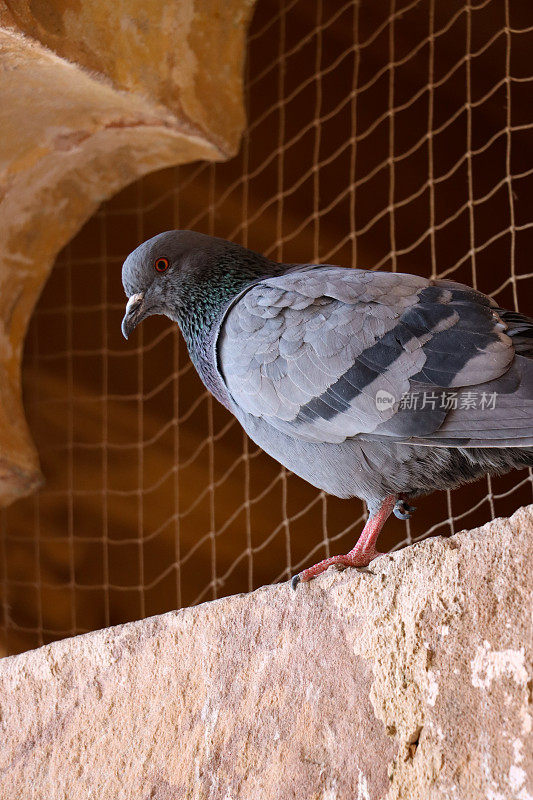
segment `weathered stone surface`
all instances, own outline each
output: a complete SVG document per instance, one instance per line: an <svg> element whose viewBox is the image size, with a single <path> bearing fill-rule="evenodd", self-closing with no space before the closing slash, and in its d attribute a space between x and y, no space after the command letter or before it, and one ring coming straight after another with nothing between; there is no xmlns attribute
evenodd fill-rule
<svg viewBox="0 0 533 800"><path fill-rule="evenodd" d="M451 539L432 539L374 562L372 574L330 572L293 594L287 585L267 587L254 592L67 640L0 662L0 798L120 798L246 800L253 798L343 800L408 798L412 800L527 800L533 795L532 668L532 603L533 507Z"/></svg>
<svg viewBox="0 0 533 800"><path fill-rule="evenodd" d="M173 3L133 0L97 0L80 3L76 0L0 2L0 199L0 238L3 244L0 256L0 503L4 504L36 487L40 480L37 456L25 423L20 394L20 360L27 323L41 288L57 254L101 202L138 177L155 169L199 159L220 160L235 154L244 122L241 84L246 28L254 0L233 0L223 4L210 0L182 0Z"/></svg>

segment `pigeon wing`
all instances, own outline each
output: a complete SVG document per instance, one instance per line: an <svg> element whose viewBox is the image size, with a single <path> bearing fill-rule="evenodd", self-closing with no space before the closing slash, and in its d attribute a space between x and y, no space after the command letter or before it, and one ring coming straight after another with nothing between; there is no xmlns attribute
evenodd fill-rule
<svg viewBox="0 0 533 800"><path fill-rule="evenodd" d="M232 399L241 410L264 419L276 429L309 441L340 442L355 436L406 441L433 436L452 413L446 408L428 406L423 409L402 408L401 399L415 387L421 390L471 386L498 380L508 369L514 357L513 345L489 299L472 289L447 281L431 281L417 276L325 266L308 267L256 283L227 312L219 335L218 352L220 370ZM462 439L471 437L463 423L455 425ZM450 429L447 439L455 435Z"/></svg>

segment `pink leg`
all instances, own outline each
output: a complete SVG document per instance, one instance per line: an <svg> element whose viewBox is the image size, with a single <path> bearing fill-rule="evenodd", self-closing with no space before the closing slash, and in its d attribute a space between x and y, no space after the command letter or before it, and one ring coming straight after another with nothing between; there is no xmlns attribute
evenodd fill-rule
<svg viewBox="0 0 533 800"><path fill-rule="evenodd" d="M301 572L300 574L293 577L291 584L294 590L299 582L306 582L327 570L330 565L337 564L348 567L365 567L380 554L376 549L375 545L381 529L393 510L397 499L396 495L389 495L383 502L378 512L369 518L355 546L349 553L330 557Z"/></svg>

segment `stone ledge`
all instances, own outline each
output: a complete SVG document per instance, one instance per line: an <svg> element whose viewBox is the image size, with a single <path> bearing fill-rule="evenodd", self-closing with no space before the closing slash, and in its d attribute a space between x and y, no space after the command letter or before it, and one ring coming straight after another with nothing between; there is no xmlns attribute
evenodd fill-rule
<svg viewBox="0 0 533 800"><path fill-rule="evenodd" d="M239 800L304 798L326 800L423 799L528 800L533 793L531 569L533 506L451 539L434 538L374 562L372 575L349 571L325 575L294 593L284 584L66 640L0 662L0 793L1 799L120 798Z"/></svg>

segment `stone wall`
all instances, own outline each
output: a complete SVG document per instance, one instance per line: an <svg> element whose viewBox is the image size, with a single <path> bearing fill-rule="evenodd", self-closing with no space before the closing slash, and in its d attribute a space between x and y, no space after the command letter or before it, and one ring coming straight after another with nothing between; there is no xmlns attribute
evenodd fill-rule
<svg viewBox="0 0 533 800"><path fill-rule="evenodd" d="M286 583L67 640L0 661L0 799L73 798L189 800L394 800L527 800L533 796L532 666L533 507L448 539L434 538L373 562L372 573L330 572L293 592Z"/></svg>

